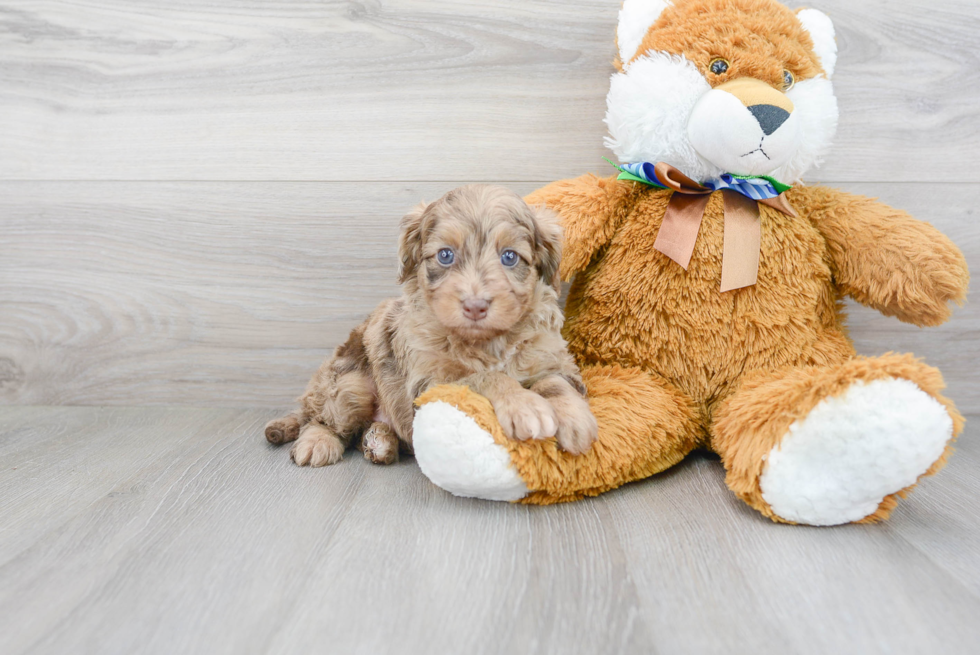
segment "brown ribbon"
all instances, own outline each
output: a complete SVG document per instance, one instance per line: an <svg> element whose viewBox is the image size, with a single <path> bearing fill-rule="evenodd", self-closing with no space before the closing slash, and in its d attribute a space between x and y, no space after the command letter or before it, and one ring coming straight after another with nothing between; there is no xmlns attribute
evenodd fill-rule
<svg viewBox="0 0 980 655"><path fill-rule="evenodd" d="M734 191L724 190L724 239L721 293L755 285L758 279L761 247L761 222L758 204L762 203L790 216L798 215L783 195L768 200L756 201ZM658 180L674 192L670 200L654 247L687 270L689 266L704 213L713 191L692 180L670 165L661 162L654 167Z"/></svg>

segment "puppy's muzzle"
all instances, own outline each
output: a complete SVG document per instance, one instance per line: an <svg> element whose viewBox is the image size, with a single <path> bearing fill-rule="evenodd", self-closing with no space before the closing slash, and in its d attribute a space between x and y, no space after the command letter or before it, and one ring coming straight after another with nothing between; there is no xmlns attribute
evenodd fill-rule
<svg viewBox="0 0 980 655"><path fill-rule="evenodd" d="M468 319L475 321L479 321L487 317L489 306L489 302L480 298L471 297L463 301L462 306L464 316Z"/></svg>

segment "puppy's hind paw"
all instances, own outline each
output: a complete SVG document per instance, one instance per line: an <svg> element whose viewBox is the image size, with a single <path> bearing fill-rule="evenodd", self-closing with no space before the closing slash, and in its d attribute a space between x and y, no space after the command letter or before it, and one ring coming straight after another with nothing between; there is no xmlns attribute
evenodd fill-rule
<svg viewBox="0 0 980 655"><path fill-rule="evenodd" d="M272 444L280 444L288 442L295 441L299 435L301 424L299 417L295 415L290 415L270 421L265 427L265 436L268 442Z"/></svg>
<svg viewBox="0 0 980 655"><path fill-rule="evenodd" d="M322 425L310 423L305 427L292 448L290 454L293 461L300 466L320 467L336 463L341 460L345 449L345 444L339 437Z"/></svg>
<svg viewBox="0 0 980 655"><path fill-rule="evenodd" d="M375 422L364 434L362 438L362 446L365 459L373 463L386 465L398 462L399 454L399 441L397 436L387 424L380 422Z"/></svg>

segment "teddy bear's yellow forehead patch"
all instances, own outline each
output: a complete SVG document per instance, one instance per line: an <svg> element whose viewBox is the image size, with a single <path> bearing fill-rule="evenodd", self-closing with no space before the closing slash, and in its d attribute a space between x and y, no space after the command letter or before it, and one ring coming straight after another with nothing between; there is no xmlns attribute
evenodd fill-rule
<svg viewBox="0 0 980 655"><path fill-rule="evenodd" d="M789 113L793 112L795 107L792 102L786 95L755 79L746 77L741 77L719 85L715 89L729 93L734 96L746 107L765 105L776 107Z"/></svg>
<svg viewBox="0 0 980 655"><path fill-rule="evenodd" d="M824 73L810 36L794 13L782 4L768 0L704 0L695 3L679 1L663 12L647 33L635 56L641 56L646 52L659 51L684 56L700 68L713 87L741 77L749 77L761 80L780 89L784 81L784 71L789 70L799 80L808 79ZM723 57L729 64L728 70L720 75L710 72L710 62Z"/></svg>

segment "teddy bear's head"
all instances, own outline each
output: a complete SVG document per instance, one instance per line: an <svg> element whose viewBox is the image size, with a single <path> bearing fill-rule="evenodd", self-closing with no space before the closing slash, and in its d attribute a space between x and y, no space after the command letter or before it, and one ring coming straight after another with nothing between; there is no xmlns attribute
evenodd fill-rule
<svg viewBox="0 0 980 655"><path fill-rule="evenodd" d="M607 100L608 145L623 164L666 162L700 183L728 174L743 176L769 176L785 184L797 183L806 172L818 164L832 143L839 114L831 81L837 55L833 24L825 14L811 8L795 12L774 0L625 0L619 18L617 41L619 56Z"/></svg>

